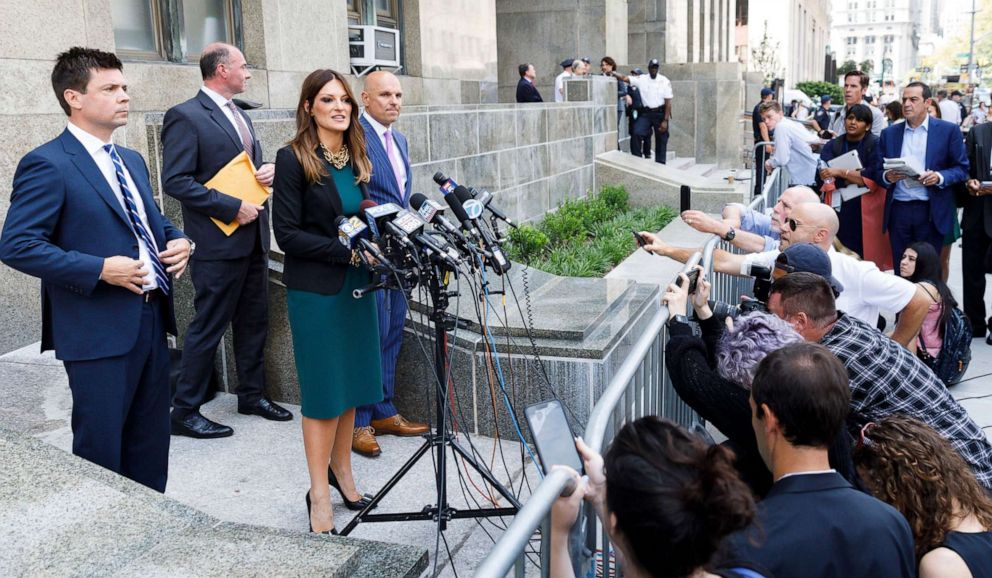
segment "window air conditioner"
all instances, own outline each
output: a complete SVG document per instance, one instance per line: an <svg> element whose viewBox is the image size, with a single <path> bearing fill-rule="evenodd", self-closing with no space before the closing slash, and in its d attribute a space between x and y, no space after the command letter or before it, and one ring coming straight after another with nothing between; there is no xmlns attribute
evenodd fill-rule
<svg viewBox="0 0 992 578"><path fill-rule="evenodd" d="M371 25L354 25L349 27L349 39L350 63L353 69L365 69L359 74L363 74L374 67L400 67L399 30Z"/></svg>

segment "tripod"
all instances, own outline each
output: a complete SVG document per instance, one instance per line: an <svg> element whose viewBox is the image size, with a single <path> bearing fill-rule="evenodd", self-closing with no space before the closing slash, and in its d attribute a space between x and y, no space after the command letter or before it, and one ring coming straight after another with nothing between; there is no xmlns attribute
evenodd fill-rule
<svg viewBox="0 0 992 578"><path fill-rule="evenodd" d="M521 506L508 490L482 465L467 451L459 445L447 426L447 411L443 401L446 397L448 354L445 344L446 332L455 328L455 318L446 312L450 294L447 290L447 271L442 264L436 263L425 269L432 303L432 311L429 317L434 327L434 353L437 423L436 432L425 434L426 440L418 449L388 481L364 509L359 512L339 534L348 535L360 522L384 522L437 520L442 531L446 529L450 519L498 517L515 515ZM436 505L426 505L421 511L381 514L369 513L396 485L411 469L416 463L430 451L436 451L436 466L435 477L437 500ZM485 479L487 483L512 504L512 507L496 508L457 509L450 506L447 500L447 447L457 454Z"/></svg>

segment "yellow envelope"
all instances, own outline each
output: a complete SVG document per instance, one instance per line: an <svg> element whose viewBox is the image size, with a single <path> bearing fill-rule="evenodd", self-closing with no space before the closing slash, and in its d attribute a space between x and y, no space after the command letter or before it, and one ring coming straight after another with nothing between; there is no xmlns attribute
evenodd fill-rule
<svg viewBox="0 0 992 578"><path fill-rule="evenodd" d="M269 189L261 185L255 178L255 168L247 153L243 151L217 172L218 173L204 185L208 188L215 189L225 194L253 204L260 205L264 203L270 195ZM210 218L228 237L240 226L236 219L229 223L225 223L218 219Z"/></svg>

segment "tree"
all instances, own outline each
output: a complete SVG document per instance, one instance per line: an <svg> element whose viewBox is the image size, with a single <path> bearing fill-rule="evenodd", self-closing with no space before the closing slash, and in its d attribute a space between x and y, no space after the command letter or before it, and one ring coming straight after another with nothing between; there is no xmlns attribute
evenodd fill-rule
<svg viewBox="0 0 992 578"><path fill-rule="evenodd" d="M816 103L819 102L819 98L824 95L829 95L834 103L839 103L843 101L843 90L835 84L826 82L814 81L801 82L796 84L796 88L808 96Z"/></svg>
<svg viewBox="0 0 992 578"><path fill-rule="evenodd" d="M857 63L853 60L845 60L837 69L837 74L839 78L843 77L845 75L850 72L858 69Z"/></svg>
<svg viewBox="0 0 992 578"><path fill-rule="evenodd" d="M752 59L752 65L754 69L763 73L764 81L766 85L770 85L775 78L784 76L778 58L778 53L780 49L780 42L773 42L768 33L768 24L765 20L762 39L757 48L752 49L751 53Z"/></svg>
<svg viewBox="0 0 992 578"><path fill-rule="evenodd" d="M874 65L873 60L867 59L859 63L859 69L866 74L870 76L872 74Z"/></svg>

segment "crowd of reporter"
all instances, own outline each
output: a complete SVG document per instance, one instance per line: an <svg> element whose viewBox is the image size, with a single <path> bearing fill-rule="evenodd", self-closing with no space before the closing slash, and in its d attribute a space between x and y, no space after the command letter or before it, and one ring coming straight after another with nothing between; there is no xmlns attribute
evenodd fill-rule
<svg viewBox="0 0 992 578"><path fill-rule="evenodd" d="M865 171L818 170L816 187L788 187L767 214L739 204L728 205L718 218L690 209L681 218L699 231L718 235L737 249L713 253L713 272L754 278L754 297L739 304L714 302L711 283L702 268L679 275L661 297L669 312L665 364L676 394L726 440L717 445L653 416L626 424L601 458L579 441L585 472L572 496L560 498L553 508L553 576L573 575L563 537L576 518L581 497L591 502L613 544L626 576L873 576L992 577L992 448L984 432L948 391L968 367L972 329L947 285L939 238L947 223L921 228L908 225L920 202L939 214L951 186L964 187L969 165L924 171L912 186L874 161L902 128L885 130L880 139L868 132L872 119L867 106L853 102L845 109L844 132L825 147L827 157L857 150ZM645 231L646 251L685 262L701 247L675 247ZM911 84L904 95L908 114L917 116L930 88ZM844 185L868 188L861 196L836 202ZM973 170L967 191L981 195ZM904 196L929 190L929 202ZM886 333L887 315L895 315L895 325Z"/></svg>

